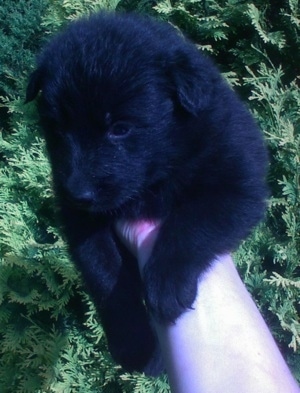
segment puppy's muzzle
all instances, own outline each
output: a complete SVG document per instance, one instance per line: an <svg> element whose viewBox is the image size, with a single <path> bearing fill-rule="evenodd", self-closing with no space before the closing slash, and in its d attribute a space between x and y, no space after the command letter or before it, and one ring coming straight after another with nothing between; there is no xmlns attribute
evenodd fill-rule
<svg viewBox="0 0 300 393"><path fill-rule="evenodd" d="M89 210L91 208L95 201L95 196L93 191L89 190L84 190L73 193L75 192L69 193L68 192L67 198L71 204L75 207L85 210Z"/></svg>

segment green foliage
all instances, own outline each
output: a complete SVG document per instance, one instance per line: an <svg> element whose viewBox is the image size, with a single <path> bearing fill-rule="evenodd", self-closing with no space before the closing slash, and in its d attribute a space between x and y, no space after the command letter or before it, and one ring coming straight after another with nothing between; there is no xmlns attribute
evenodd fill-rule
<svg viewBox="0 0 300 393"><path fill-rule="evenodd" d="M139 374L127 374L118 366L113 363L107 351L105 338L94 307L82 287L80 278L70 259L55 218L56 208L51 186L51 174L43 141L40 137L35 104L24 105L24 93L28 75L34 66L34 55L45 40L67 22L79 16L105 8L143 12L171 22L196 42L200 49L212 55L227 78L245 98L266 135L271 161L269 179L272 194L266 220L239 249L235 256L239 269L295 374L300 381L300 331L299 308L300 276L299 264L300 254L300 183L300 142L299 49L299 12L297 0L255 1L247 2L239 0L127 0L75 0L2 0L0 7L0 341L0 391L4 393L72 393L169 392L166 376L154 380Z"/></svg>
<svg viewBox="0 0 300 393"><path fill-rule="evenodd" d="M258 67L261 62L265 60L266 52L276 66L282 65L289 80L293 80L299 73L300 56L299 51L299 12L297 0L284 1L280 0L267 2L259 0L248 2L237 0L173 0L160 0L155 8L159 16L170 21L181 29L195 42L199 44L202 49L210 52L223 70L234 72L241 78L245 73L245 65Z"/></svg>
<svg viewBox="0 0 300 393"><path fill-rule="evenodd" d="M24 76L28 74L29 70L34 58L34 54L38 49L38 43L42 33L40 25L43 11L46 7L48 0L19 0L15 2L8 0L2 0L0 4L0 96L12 96L20 93L23 89ZM4 106L0 106L0 128L6 127L9 120L8 109Z"/></svg>
<svg viewBox="0 0 300 393"><path fill-rule="evenodd" d="M135 393L170 393L169 385L167 381L167 377L165 376L161 378L148 378L144 375L135 373L136 374L126 374L121 377L123 391Z"/></svg>
<svg viewBox="0 0 300 393"><path fill-rule="evenodd" d="M33 57L38 48L37 42L41 32L40 23L43 10L48 2L48 0L19 0L15 2L8 0L2 0L0 6L0 51L1 55L0 70L0 95L7 94L11 94L21 89L20 81L28 71L28 67L32 62Z"/></svg>
<svg viewBox="0 0 300 393"><path fill-rule="evenodd" d="M55 32L68 21L70 21L78 18L81 16L88 15L101 10L115 10L120 0L55 0L49 0L51 3L49 10L44 17L42 25L47 28L48 32Z"/></svg>

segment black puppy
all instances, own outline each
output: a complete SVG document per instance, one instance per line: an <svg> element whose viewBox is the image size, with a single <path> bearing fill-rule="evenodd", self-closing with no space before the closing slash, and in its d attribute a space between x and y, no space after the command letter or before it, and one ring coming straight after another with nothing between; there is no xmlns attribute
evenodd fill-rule
<svg viewBox="0 0 300 393"><path fill-rule="evenodd" d="M148 313L161 323L171 323L192 305L196 295L198 279L217 255L232 251L264 214L266 195L266 152L261 134L250 115L210 61L201 55L193 45L187 42L170 26L132 15L119 15L102 13L73 23L49 43L39 57L37 70L32 75L27 92L27 101L33 100L41 89L39 109L53 171L54 182L65 232L72 256L81 272L99 310L113 357L128 370L142 370L155 374L155 363L159 359L155 337L149 323ZM159 219L163 221L152 255L144 270L142 284L133 257L120 245L113 232L113 225L118 218L135 219Z"/></svg>

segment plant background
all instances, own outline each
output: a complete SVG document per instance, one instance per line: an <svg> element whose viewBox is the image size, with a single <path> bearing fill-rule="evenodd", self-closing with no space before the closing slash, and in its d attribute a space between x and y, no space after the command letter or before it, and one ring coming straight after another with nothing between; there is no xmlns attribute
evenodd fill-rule
<svg viewBox="0 0 300 393"><path fill-rule="evenodd" d="M295 377L300 381L300 322L299 315L300 269L299 265L300 243L300 116L299 73L300 56L299 33L299 6L297 0L255 0L248 2L241 0L112 0L2 0L0 6L0 337L0 391L4 393L46 393L147 392L160 393L169 392L166 376L156 379L148 378L141 374L127 374L111 360L106 348L106 342L94 308L81 283L80 277L70 261L55 218L56 209L51 187L51 174L38 124L35 103L24 105L25 91L29 73L34 69L35 55L48 38L71 20L85 14L104 9L141 12L169 22L178 27L206 53L214 58L224 75L248 104L264 132L270 150L270 163L269 182L272 194L266 219L235 254L235 261L248 288L255 299Z"/></svg>

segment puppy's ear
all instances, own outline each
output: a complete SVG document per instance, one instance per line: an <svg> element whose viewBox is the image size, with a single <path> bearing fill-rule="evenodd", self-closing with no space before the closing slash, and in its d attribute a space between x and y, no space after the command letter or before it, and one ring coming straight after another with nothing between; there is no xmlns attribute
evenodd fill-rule
<svg viewBox="0 0 300 393"><path fill-rule="evenodd" d="M26 96L25 103L27 103L35 99L42 87L43 79L43 73L41 68L39 68L33 72L30 76L29 81L26 92Z"/></svg>
<svg viewBox="0 0 300 393"><path fill-rule="evenodd" d="M199 111L208 107L212 95L214 68L208 59L204 58L195 50L182 51L177 52L173 57L171 65L171 74L176 91L176 95L181 105L190 113L196 115Z"/></svg>

